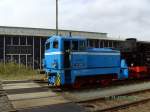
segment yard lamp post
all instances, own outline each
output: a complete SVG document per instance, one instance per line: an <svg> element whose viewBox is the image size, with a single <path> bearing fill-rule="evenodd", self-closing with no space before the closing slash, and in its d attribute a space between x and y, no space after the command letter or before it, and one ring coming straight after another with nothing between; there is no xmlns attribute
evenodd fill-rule
<svg viewBox="0 0 150 112"><path fill-rule="evenodd" d="M58 0L56 0L56 35L58 35Z"/></svg>

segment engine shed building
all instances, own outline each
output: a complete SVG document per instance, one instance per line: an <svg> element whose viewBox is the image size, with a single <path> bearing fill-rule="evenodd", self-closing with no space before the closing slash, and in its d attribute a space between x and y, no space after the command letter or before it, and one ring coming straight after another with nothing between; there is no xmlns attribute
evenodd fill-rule
<svg viewBox="0 0 150 112"><path fill-rule="evenodd" d="M16 27L12 27L0 26L0 62L6 64L4 63L11 62L15 62L19 64L23 64L27 67L28 66L32 67L34 69L41 69L42 67L42 62L45 46L44 48L44 44L48 36L54 35L56 30L52 29L32 28ZM59 31L59 35L66 35L79 36L84 37L88 39L88 46L93 47L99 48L100 47L117 47L117 45L122 41L118 40L114 40L107 37L107 33L89 32L81 31L61 30Z"/></svg>

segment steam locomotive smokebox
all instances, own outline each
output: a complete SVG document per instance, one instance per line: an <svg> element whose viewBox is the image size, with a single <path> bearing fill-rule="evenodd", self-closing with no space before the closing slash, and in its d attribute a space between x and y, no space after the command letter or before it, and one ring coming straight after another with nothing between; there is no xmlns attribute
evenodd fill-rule
<svg viewBox="0 0 150 112"><path fill-rule="evenodd" d="M133 52L137 50L137 40L134 38L128 38L128 40L127 38L123 44L121 44L121 50L124 52Z"/></svg>

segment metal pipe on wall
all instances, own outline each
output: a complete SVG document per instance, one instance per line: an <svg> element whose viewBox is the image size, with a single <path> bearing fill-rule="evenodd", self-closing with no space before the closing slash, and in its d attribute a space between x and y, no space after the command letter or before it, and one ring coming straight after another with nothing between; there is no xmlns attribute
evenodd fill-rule
<svg viewBox="0 0 150 112"><path fill-rule="evenodd" d="M27 67L27 61L28 63L27 58L27 51L26 54L26 69ZM26 45L28 45L27 39L27 35L26 38Z"/></svg>
<svg viewBox="0 0 150 112"><path fill-rule="evenodd" d="M100 43L101 45L101 40L99 40L99 49L101 46Z"/></svg>
<svg viewBox="0 0 150 112"><path fill-rule="evenodd" d="M32 64L34 70L34 35L33 38L33 44L32 42L33 48L32 54L33 58L32 56L33 60L32 58L33 62L32 61L33 65Z"/></svg>
<svg viewBox="0 0 150 112"><path fill-rule="evenodd" d="M11 45L13 45L13 37L11 37ZM11 63L13 60L13 55L9 55L11 56Z"/></svg>
<svg viewBox="0 0 150 112"><path fill-rule="evenodd" d="M19 51L19 57L18 55L19 61L19 69L20 67L21 61L20 57L21 59L20 53ZM20 35L19 38L18 36L19 40L18 44L20 45Z"/></svg>
<svg viewBox="0 0 150 112"><path fill-rule="evenodd" d="M4 44L6 44L5 40L5 36L4 34L3 45L3 53L4 65L5 65L6 58L5 56L5 52L6 48L5 50L6 45Z"/></svg>
<svg viewBox="0 0 150 112"><path fill-rule="evenodd" d="M41 66L42 64L41 59L42 61L41 49L42 49L41 46L41 36L40 39L40 70L42 67Z"/></svg>

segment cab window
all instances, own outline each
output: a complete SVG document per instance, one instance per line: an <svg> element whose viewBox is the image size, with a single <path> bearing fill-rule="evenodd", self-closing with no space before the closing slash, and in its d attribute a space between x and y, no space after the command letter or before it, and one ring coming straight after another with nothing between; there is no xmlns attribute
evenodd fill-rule
<svg viewBox="0 0 150 112"><path fill-rule="evenodd" d="M50 49L50 42L49 42L47 43L46 44L46 50Z"/></svg>
<svg viewBox="0 0 150 112"><path fill-rule="evenodd" d="M74 51L78 50L78 41L72 41L72 50L76 50Z"/></svg>
<svg viewBox="0 0 150 112"><path fill-rule="evenodd" d="M53 48L58 48L58 41L54 41L53 44Z"/></svg>
<svg viewBox="0 0 150 112"><path fill-rule="evenodd" d="M85 50L86 44L85 46L85 41L79 41L79 50Z"/></svg>

